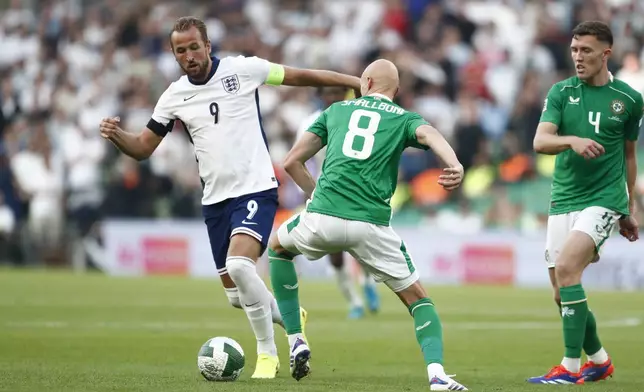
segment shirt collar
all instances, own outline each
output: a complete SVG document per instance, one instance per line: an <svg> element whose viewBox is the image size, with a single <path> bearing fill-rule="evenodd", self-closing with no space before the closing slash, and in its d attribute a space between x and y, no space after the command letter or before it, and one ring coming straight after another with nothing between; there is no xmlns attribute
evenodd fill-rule
<svg viewBox="0 0 644 392"><path fill-rule="evenodd" d="M375 97L386 100L392 102L391 98L388 97L382 94L378 93L372 93L367 95L369 97Z"/></svg>

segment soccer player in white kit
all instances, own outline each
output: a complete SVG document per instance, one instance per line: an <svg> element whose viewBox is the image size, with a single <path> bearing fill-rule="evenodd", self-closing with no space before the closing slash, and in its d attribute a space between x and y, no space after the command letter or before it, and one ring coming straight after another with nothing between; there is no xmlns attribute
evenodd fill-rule
<svg viewBox="0 0 644 392"><path fill-rule="evenodd" d="M121 130L118 117L102 119L100 126L101 135L127 155L138 160L148 159L168 132L172 131L175 121L181 121L193 144L203 187L203 213L208 231L212 253L226 293L232 306L244 309L257 339L257 363L253 378L275 378L279 365L274 337L273 322L283 324L274 298L256 271L256 261L266 249L278 204L277 193L278 182L275 175L268 149L259 108L258 87L264 84L299 86L338 86L360 90L359 78L330 71L296 69L272 63L258 57L227 57L220 59L212 55L205 24L196 17L182 17L176 21L170 36L171 46L177 62L186 74L169 86L159 99L147 127L138 135Z"/></svg>

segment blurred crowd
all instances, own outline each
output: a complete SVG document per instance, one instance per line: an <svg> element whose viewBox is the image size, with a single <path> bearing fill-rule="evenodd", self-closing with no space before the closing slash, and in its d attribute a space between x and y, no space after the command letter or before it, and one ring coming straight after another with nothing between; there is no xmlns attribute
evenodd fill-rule
<svg viewBox="0 0 644 392"><path fill-rule="evenodd" d="M147 123L158 96L181 74L169 49L168 34L175 19L186 14L204 18L216 56L254 55L291 66L329 69L359 75L366 64L377 58L388 58L400 66L401 87L397 102L409 110L417 111L436 126L455 147L466 170L466 181L458 192L447 195L435 183L439 167L433 154L411 150L404 154L400 169L398 190L393 200L398 224L432 224L455 233L474 233L488 227L529 231L542 229L547 215L552 157L536 157L530 149L546 92L552 84L573 74L569 53L570 31L581 20L609 20L616 38L610 71L644 93L644 2L632 0L478 0L211 0L207 1L43 0L2 0L0 8L0 259L63 259L71 239L99 238L97 223L106 218L198 217L201 187L191 146L179 123L149 160L141 164L119 154L115 148L98 136L100 118L119 115L124 129L138 133ZM302 194L281 170L280 163L293 143L301 123L323 104L313 88L261 87L260 103L271 154L280 178L280 220L303 206Z"/></svg>

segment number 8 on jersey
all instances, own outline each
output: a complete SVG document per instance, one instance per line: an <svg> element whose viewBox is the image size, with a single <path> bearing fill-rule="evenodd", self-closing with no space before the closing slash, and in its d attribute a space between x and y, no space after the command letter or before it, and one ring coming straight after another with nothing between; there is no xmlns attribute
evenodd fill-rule
<svg viewBox="0 0 644 392"><path fill-rule="evenodd" d="M381 118L381 115L377 112L359 109L354 111L349 119L348 130L345 136L342 148L342 152L346 157L362 160L366 159L371 155L375 141L375 134L378 130ZM357 150L353 148L357 137L363 138L364 142L361 148ZM360 122L363 118L367 118L368 122L366 128L360 127Z"/></svg>

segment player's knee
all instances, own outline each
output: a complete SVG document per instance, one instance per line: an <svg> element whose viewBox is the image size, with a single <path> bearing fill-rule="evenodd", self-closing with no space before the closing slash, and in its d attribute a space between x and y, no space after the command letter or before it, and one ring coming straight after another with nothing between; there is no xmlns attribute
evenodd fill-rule
<svg viewBox="0 0 644 392"><path fill-rule="evenodd" d="M258 259L262 253L262 243L258 239L251 235L243 233L237 233L232 236L229 244L228 251L229 259L231 256L229 255L244 257L254 260Z"/></svg>
<svg viewBox="0 0 644 392"><path fill-rule="evenodd" d="M234 283L238 286L244 281L245 276L250 273L256 273L255 266L254 262L250 259L243 257L237 257L233 256L227 258L227 262L226 265L228 273Z"/></svg>
<svg viewBox="0 0 644 392"><path fill-rule="evenodd" d="M595 244L592 239L586 234L582 232L573 232L566 245L557 260L557 265L555 269L555 274L556 282L558 287L564 287L577 284L581 281L581 277L584 270L591 260L594 255L595 249Z"/></svg>
<svg viewBox="0 0 644 392"><path fill-rule="evenodd" d="M236 288L232 288L230 289L225 289L225 292L229 302L231 306L235 308L242 309L242 306L239 297L238 289Z"/></svg>
<svg viewBox="0 0 644 392"><path fill-rule="evenodd" d="M558 287L565 287L577 284L580 280L583 272L583 268L579 268L576 264L568 264L562 263L562 265L558 265L555 271L556 281Z"/></svg>
<svg viewBox="0 0 644 392"><path fill-rule="evenodd" d="M273 235L270 239L269 241L268 248L272 251L278 254L279 254L283 253L284 249L281 245L280 243L277 235Z"/></svg>

